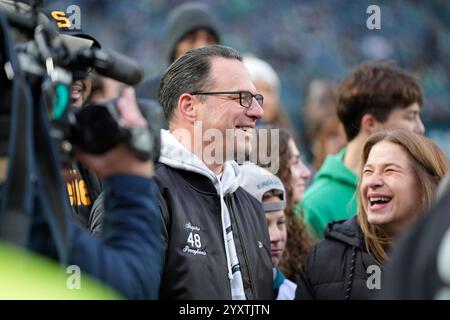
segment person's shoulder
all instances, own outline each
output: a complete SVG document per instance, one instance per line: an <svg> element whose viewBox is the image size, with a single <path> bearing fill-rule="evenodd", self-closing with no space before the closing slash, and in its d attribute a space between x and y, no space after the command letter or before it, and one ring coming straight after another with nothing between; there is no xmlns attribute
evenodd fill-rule
<svg viewBox="0 0 450 320"><path fill-rule="evenodd" d="M174 168L170 166L160 162L155 163L155 179L158 183L159 184L168 184L177 183L184 171L180 169ZM194 174L196 173L192 173L190 174Z"/></svg>
<svg viewBox="0 0 450 320"><path fill-rule="evenodd" d="M334 192L335 188L343 184L338 180L336 180L336 172L339 168L335 167L340 167L339 154L336 155L328 156L325 162L316 174L314 178L313 182L310 187L306 190L304 195L304 199L313 199L320 198L325 195ZM344 165L341 163L342 167Z"/></svg>
<svg viewBox="0 0 450 320"><path fill-rule="evenodd" d="M327 237L319 242L314 246L314 250L317 257L322 257L333 256L337 254L339 252L341 252L350 247L350 245L344 242L337 240L336 239Z"/></svg>
<svg viewBox="0 0 450 320"><path fill-rule="evenodd" d="M254 209L254 212L257 212L258 214L263 212L262 205L258 200L249 193L243 188L239 186L234 193L236 198L240 201L239 202L248 207Z"/></svg>
<svg viewBox="0 0 450 320"><path fill-rule="evenodd" d="M154 179L160 193L165 197L179 190L185 184L183 183L184 179L180 175L180 173L175 169L165 164L159 162L155 164L155 172Z"/></svg>
<svg viewBox="0 0 450 320"><path fill-rule="evenodd" d="M344 163L344 160L346 152L346 148L342 148L338 153L334 154L328 155L319 169L316 175L319 178L327 178L331 179L334 178L338 178L343 172L346 173L350 170Z"/></svg>
<svg viewBox="0 0 450 320"><path fill-rule="evenodd" d="M310 187L305 192L302 202L302 207L306 209L311 207L315 207L319 210L320 208L324 209L327 208L335 208L335 206L343 201L348 202L348 196L352 196L355 190L355 186L352 185L336 176L336 180L332 175L323 174L316 178Z"/></svg>
<svg viewBox="0 0 450 320"><path fill-rule="evenodd" d="M325 231L325 240L332 240L343 243L346 246L353 246L358 248L364 251L364 239L363 234L359 225L357 216L354 216L348 219L344 219L337 221L333 221L327 224Z"/></svg>
<svg viewBox="0 0 450 320"><path fill-rule="evenodd" d="M308 203L309 201L313 201L314 202L318 200L323 200L323 198L326 194L331 192L334 188L334 183L333 185L332 183L330 187L330 181L327 181L323 179L319 179L314 181L311 185L305 192L302 201Z"/></svg>
<svg viewBox="0 0 450 320"><path fill-rule="evenodd" d="M155 181L156 181L158 185L163 184L167 179L170 174L171 168L168 166L160 162L157 162L155 165L154 169L155 171Z"/></svg>
<svg viewBox="0 0 450 320"><path fill-rule="evenodd" d="M168 168L169 169L171 168L165 164L161 162L157 162L155 165L155 172L158 172L160 174L167 172Z"/></svg>
<svg viewBox="0 0 450 320"><path fill-rule="evenodd" d="M339 183L326 180L316 180L306 191L304 195L300 206L306 210L317 210L321 211L326 209L335 204L335 198L340 196Z"/></svg>
<svg viewBox="0 0 450 320"><path fill-rule="evenodd" d="M345 243L332 239L325 239L316 244L311 250L307 257L305 265L306 272L313 283L329 283L334 281L338 281L341 279L343 266L343 257L350 246Z"/></svg>

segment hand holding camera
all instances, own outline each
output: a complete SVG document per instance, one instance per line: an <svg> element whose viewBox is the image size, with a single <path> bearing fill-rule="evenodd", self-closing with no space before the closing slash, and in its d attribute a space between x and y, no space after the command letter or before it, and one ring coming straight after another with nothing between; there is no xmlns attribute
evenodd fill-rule
<svg viewBox="0 0 450 320"><path fill-rule="evenodd" d="M75 147L75 157L98 175L102 177L106 177L115 174L129 174L146 176L150 177L153 173L153 167L150 159L151 153L146 154L142 151L141 156L126 144L132 134L129 132L141 132L145 137L141 139L143 143L147 142L151 144L153 142L145 140L150 139L150 135L147 129L148 125L146 120L139 111L135 96L134 89L130 88L126 88L123 92L122 96L116 101L116 105L103 106L97 105L84 107L80 112L87 111L91 116L93 112L103 112L98 110L89 111L94 108L101 109L108 114L108 108L114 108L111 114L115 114L108 120L106 115L98 120L109 124L110 128L108 132L103 132L108 143L98 144L94 139L91 144L88 140L84 141L78 139L79 143L84 144L85 149L91 149L83 151L80 147Z"/></svg>

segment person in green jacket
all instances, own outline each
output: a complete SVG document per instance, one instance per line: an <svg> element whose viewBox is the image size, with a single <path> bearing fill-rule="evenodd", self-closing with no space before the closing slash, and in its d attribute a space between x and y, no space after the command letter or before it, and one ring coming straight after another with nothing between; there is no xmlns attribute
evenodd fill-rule
<svg viewBox="0 0 450 320"><path fill-rule="evenodd" d="M373 61L361 64L345 79L340 83L337 89L337 114L344 127L348 143L338 154L327 157L324 163L317 173L311 186L305 193L301 204L297 204L296 209L299 217L302 209L304 219L312 235L319 239L323 239L326 226L331 221L341 220L350 218L356 214L356 189L358 181L358 173L361 167L361 157L362 147L369 136L378 131L399 128L407 129L423 135L425 129L420 114L423 98L420 86L417 79L413 76L390 63Z"/></svg>

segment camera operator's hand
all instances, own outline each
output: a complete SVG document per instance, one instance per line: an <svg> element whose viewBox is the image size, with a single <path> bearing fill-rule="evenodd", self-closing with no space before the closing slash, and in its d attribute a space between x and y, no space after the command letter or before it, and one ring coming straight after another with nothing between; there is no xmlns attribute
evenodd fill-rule
<svg viewBox="0 0 450 320"><path fill-rule="evenodd" d="M136 158L130 150L125 146L121 144L102 155L94 155L84 152L78 148L75 149L75 157L99 176L103 178L117 174L127 174L145 176L149 177L153 175L153 163L150 161L142 161ZM148 124L138 108L133 87L129 87L124 90L122 95L118 101L117 106L121 116L121 119L126 127L144 127Z"/></svg>

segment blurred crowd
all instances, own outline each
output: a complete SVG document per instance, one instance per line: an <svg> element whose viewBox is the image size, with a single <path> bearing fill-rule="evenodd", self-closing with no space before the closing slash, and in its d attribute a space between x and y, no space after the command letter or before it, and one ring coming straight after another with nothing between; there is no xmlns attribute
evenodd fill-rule
<svg viewBox="0 0 450 320"><path fill-rule="evenodd" d="M411 2L403 0L374 2L369 0L354 2L332 0L306 1L286 0L277 2L268 0L257 1L207 0L198 2L207 3L218 17L223 31L222 43L233 47L242 52L250 52L271 64L280 77L283 108L292 120L292 125L296 132L297 141L308 144L306 133L308 123L302 120L305 104L314 79L340 80L350 69L363 60L372 59L394 59L402 67L410 70L419 77L425 96L423 118L428 130L427 135L434 137L436 142L450 155L447 124L450 117L450 93L448 89L450 82L450 6L444 1ZM160 62L167 61L164 34L165 18L170 10L184 1L169 0L105 1L76 0L84 14L82 25L93 34L101 38L103 43L140 61L149 78L162 73L168 65ZM365 26L369 14L365 12L370 4L379 4L381 11L381 30L370 30ZM45 1L50 7L65 8L74 1ZM306 148L305 157L309 162L313 162L310 148Z"/></svg>
<svg viewBox="0 0 450 320"><path fill-rule="evenodd" d="M380 2L380 31L367 28L369 2L315 1L132 1L79 1L82 29L70 30L64 11L71 1L45 2L45 10L31 10L8 0L1 0L0 19L2 36L0 80L0 115L5 127L0 140L0 273L11 272L22 255L37 267L31 277L41 278L41 273L55 274L48 297L63 297L78 282L57 283L63 276L56 264L86 275L92 286L80 293L107 298L192 300L350 300L419 298L432 299L450 298L449 271L450 221L447 214L450 203L448 144L450 135L448 37L450 6L438 1L412 5L407 1ZM0 289L0 297L46 297L41 283L34 289L25 281L15 295ZM136 59L136 63L106 48L111 47ZM14 286L24 271L20 268L9 284Z"/></svg>

